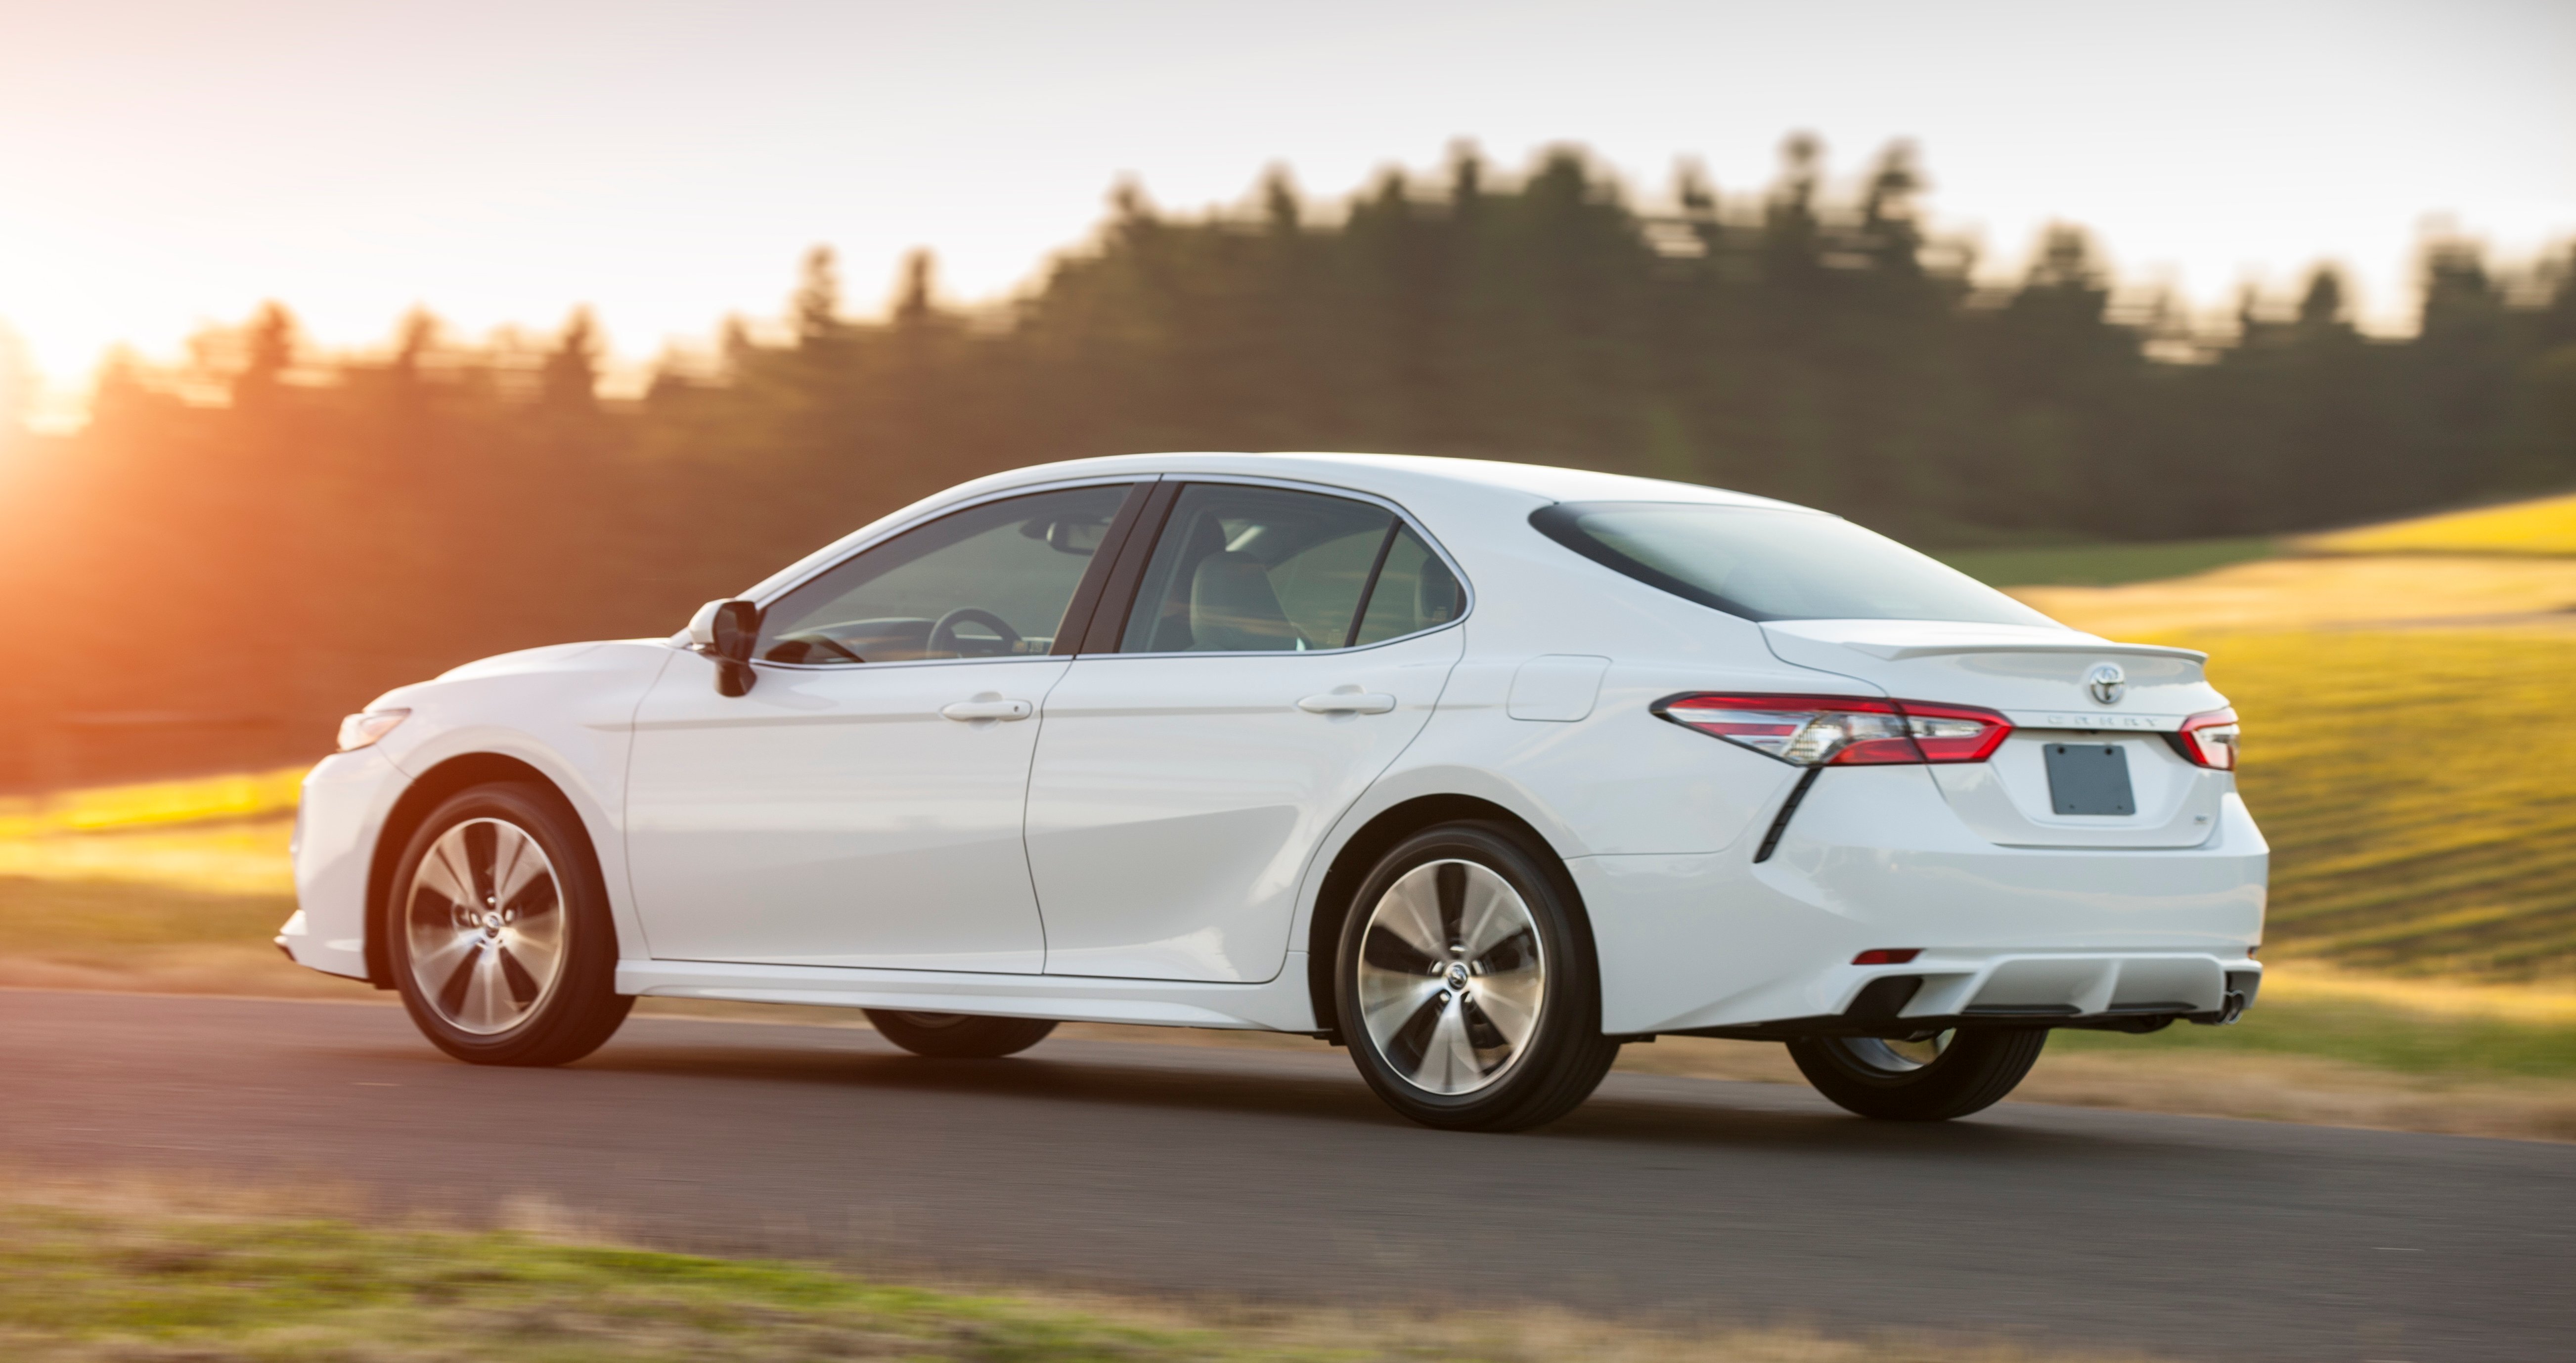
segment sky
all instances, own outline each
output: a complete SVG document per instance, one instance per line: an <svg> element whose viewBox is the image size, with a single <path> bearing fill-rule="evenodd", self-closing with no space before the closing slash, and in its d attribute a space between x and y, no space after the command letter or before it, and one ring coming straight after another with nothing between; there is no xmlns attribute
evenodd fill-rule
<svg viewBox="0 0 2576 1363"><path fill-rule="evenodd" d="M549 331L589 304L630 366L711 337L725 315L776 316L809 245L838 249L856 314L880 310L903 251L931 247L950 301L1004 298L1099 223L1110 186L1130 178L1167 211L1241 201L1271 164L1316 196L1346 195L1389 164L1430 172L1462 138L1508 169L1551 143L1584 144L1653 203L1688 156L1738 194L1769 182L1785 134L1818 133L1842 177L1899 137L1920 148L1935 230L1976 236L1987 272L2010 272L2051 221L2092 228L2127 282L2165 284L2214 314L2248 282L2284 295L2320 260L2349 270L2367 326L2402 330L2410 316L2414 254L2428 229L2473 235L2510 261L2576 237L2576 7L2572 0L2162 0L2158 3L1646 3L1641 0L1229 3L554 0L0 0L0 340L41 374L51 411L72 405L111 345L174 359L190 333L280 299L325 346L382 344L404 311L424 305L469 336L503 325Z"/></svg>

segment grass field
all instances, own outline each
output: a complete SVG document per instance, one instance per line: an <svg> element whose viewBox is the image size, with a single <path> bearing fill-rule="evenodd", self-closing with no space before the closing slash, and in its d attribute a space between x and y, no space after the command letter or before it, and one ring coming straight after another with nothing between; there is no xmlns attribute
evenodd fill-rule
<svg viewBox="0 0 2576 1363"><path fill-rule="evenodd" d="M2169 583L2100 588L2023 589L2018 594L2065 622L2112 637L2183 644L2211 652L2210 675L2247 721L2241 788L2275 849L2266 958L2317 960L2399 974L2576 985L2576 705L2575 559L2323 558L2253 563Z"/></svg>
<svg viewBox="0 0 2576 1363"><path fill-rule="evenodd" d="M2075 585L2104 586L2178 577L2239 563L2269 558L2281 551L2281 543L2270 536L2154 543L2098 543L2048 547L1976 549L1936 552L1935 557L1989 584L2001 586Z"/></svg>
<svg viewBox="0 0 2576 1363"><path fill-rule="evenodd" d="M2441 553L2461 554L2576 555L2576 494L2416 518L2299 538L2296 545L2306 552L2368 554Z"/></svg>
<svg viewBox="0 0 2576 1363"><path fill-rule="evenodd" d="M14 840L61 832L83 832L198 823L213 819L248 819L295 811L305 768L297 767L250 773L237 773L60 792L42 796L0 797L0 840Z"/></svg>
<svg viewBox="0 0 2576 1363"><path fill-rule="evenodd" d="M2273 954L2403 974L2576 983L2576 697L2576 630L2550 634L2464 631L2246 634L2212 641L2211 676L2245 717L2247 738L2240 787L2276 850L2267 944Z"/></svg>
<svg viewBox="0 0 2576 1363"><path fill-rule="evenodd" d="M2576 627L2576 558L2427 556L2280 558L2244 563L2180 579L2100 587L2060 586L2013 587L2012 593L2065 623L2110 637L2202 643L2224 635L2328 629L2494 625L2546 630Z"/></svg>
<svg viewBox="0 0 2576 1363"><path fill-rule="evenodd" d="M687 1363L876 1359L1152 1363L1422 1360L1729 1360L1733 1363L2036 1363L2075 1356L1938 1337L1831 1339L1805 1331L1600 1320L1464 1301L1446 1310L1354 1311L1280 1305L1011 1294L873 1281L821 1267L657 1252L567 1233L541 1206L522 1209L542 1233L373 1224L345 1215L258 1209L259 1198L128 1184L122 1188L20 1189L0 1208L0 1355L20 1363Z"/></svg>
<svg viewBox="0 0 2576 1363"><path fill-rule="evenodd" d="M2109 586L2174 579L2283 555L2435 555L2527 557L2576 556L2576 493L2307 535L2132 543L2102 542L2020 547L1984 547L1937 551L1934 556L1989 584L2005 587Z"/></svg>

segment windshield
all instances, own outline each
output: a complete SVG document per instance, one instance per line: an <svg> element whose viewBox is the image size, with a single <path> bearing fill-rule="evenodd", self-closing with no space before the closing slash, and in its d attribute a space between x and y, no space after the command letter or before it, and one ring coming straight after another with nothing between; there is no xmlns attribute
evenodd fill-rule
<svg viewBox="0 0 2576 1363"><path fill-rule="evenodd" d="M2023 625L2055 625L2048 617L1923 554L1835 516L1801 509L1685 503L1565 503L1534 512L1532 525L1563 545L1624 574L1684 598L1752 620L1821 619L1892 619Z"/></svg>

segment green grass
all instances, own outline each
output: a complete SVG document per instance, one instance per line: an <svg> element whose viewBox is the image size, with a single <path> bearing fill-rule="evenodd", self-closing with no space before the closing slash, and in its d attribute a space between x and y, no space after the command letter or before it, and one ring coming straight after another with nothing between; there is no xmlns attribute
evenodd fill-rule
<svg viewBox="0 0 2576 1363"><path fill-rule="evenodd" d="M2041 1363L2041 1351L1902 1339L1835 1340L1798 1330L1699 1328L1682 1335L1485 1302L1437 1313L1010 1298L874 1282L818 1268L542 1240L518 1234L371 1228L334 1220L248 1216L188 1217L98 1209L95 1198L0 1206L0 1356L21 1363L797 1363L807 1360L880 1359L1142 1363L1189 1360L1522 1360L1581 1358L1630 1363L1731 1359L1732 1363Z"/></svg>
<svg viewBox="0 0 2576 1363"><path fill-rule="evenodd" d="M152 1357L235 1360L429 1359L626 1360L859 1358L1149 1360L1237 1356L1215 1338L1187 1331L1145 1329L981 1297L882 1285L797 1266L535 1241L519 1235L372 1230L330 1221L137 1221L58 1209L22 1208L0 1215L0 1352L15 1359Z"/></svg>
<svg viewBox="0 0 2576 1363"><path fill-rule="evenodd" d="M2270 537L2146 543L2100 543L2051 547L1965 549L1934 552L1936 558L1988 584L2001 587L2040 586L2105 586L2183 576L2237 563L2272 557L2280 551L2280 542Z"/></svg>
<svg viewBox="0 0 2576 1363"><path fill-rule="evenodd" d="M2576 1022L2529 1021L2496 1016L2446 1015L2350 998L2264 997L2236 1025L2216 1028L2180 1024L2147 1036L2065 1030L2051 1034L2050 1050L2134 1053L2181 1052L2319 1057L2409 1074L2576 1080Z"/></svg>

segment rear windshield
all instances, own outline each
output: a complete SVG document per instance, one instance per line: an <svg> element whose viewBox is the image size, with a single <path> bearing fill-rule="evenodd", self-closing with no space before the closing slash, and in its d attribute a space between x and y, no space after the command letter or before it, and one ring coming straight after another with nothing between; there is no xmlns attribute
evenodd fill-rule
<svg viewBox="0 0 2576 1363"><path fill-rule="evenodd" d="M1682 503L1564 503L1534 512L1532 525L1567 547L1631 577L1687 599L1755 621L1806 619L1893 619L2052 626L2048 617L1919 552L1833 515L1797 509Z"/></svg>

